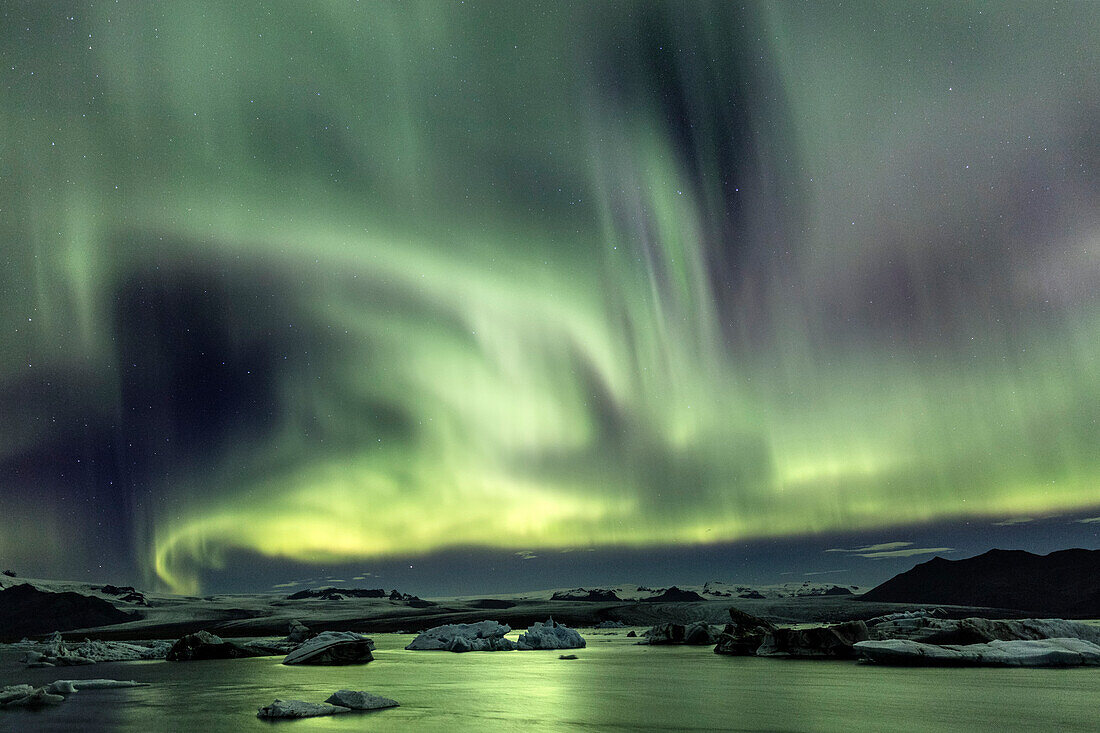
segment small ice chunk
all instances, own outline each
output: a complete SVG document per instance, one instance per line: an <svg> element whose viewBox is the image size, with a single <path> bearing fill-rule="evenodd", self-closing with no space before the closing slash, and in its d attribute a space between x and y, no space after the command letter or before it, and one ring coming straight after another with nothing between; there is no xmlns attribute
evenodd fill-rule
<svg viewBox="0 0 1100 733"><path fill-rule="evenodd" d="M85 679L59 680L53 684L66 683L70 683L78 690L101 689L127 688L144 686L148 686L149 683L139 682L132 680L125 681L99 678L97 679Z"/></svg>
<svg viewBox="0 0 1100 733"><path fill-rule="evenodd" d="M397 707L399 703L391 699L364 691L356 691L341 689L330 696L325 702L336 706L340 706L356 710L370 710Z"/></svg>
<svg viewBox="0 0 1100 733"><path fill-rule="evenodd" d="M22 696L10 698L6 698L3 703L3 707L23 707L34 708L61 703L65 700L64 696L48 692L46 687L40 687L34 689L28 694Z"/></svg>
<svg viewBox="0 0 1100 733"><path fill-rule="evenodd" d="M275 699L272 704L258 709L257 718L280 719L293 719L324 716L349 712L349 708L341 706L336 706L325 703L317 703L295 700L287 700Z"/></svg>
<svg viewBox="0 0 1100 733"><path fill-rule="evenodd" d="M45 687L48 692L54 694L67 695L75 693L77 690L72 680L58 680Z"/></svg>
<svg viewBox="0 0 1100 733"><path fill-rule="evenodd" d="M0 688L0 707L6 704L10 701L25 697L33 693L35 688L28 684L17 684L19 685L7 686Z"/></svg>

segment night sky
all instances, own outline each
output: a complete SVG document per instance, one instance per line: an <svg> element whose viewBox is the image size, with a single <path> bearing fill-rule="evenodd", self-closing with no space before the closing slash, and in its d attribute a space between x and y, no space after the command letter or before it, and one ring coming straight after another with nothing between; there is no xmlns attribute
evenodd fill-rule
<svg viewBox="0 0 1100 733"><path fill-rule="evenodd" d="M872 584L935 554L958 558L998 546L1042 551L1099 543L1100 445L1100 16L1095 3L940 3L346 2L6 2L0 5L0 563L23 573L133 583L185 592L255 590L335 579L432 595L620 582L794 581Z"/></svg>

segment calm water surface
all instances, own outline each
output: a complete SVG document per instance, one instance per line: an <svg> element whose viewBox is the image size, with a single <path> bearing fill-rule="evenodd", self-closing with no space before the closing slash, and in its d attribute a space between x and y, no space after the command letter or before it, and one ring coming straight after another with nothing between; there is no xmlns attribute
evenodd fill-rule
<svg viewBox="0 0 1100 733"><path fill-rule="evenodd" d="M707 647L639 647L621 633L610 636L585 635L589 644L576 661L559 660L557 651L477 653L407 652L401 649L413 636L375 634L375 662L355 667L286 667L279 657L185 663L147 662L112 663L64 669L25 669L9 648L0 653L0 686L24 682L39 684L61 678L102 677L150 682L150 688L78 692L60 706L40 712L0 712L0 731L269 731L404 731L571 730L910 731L1100 730L1100 669L1043 670L1011 669L890 669L845 662L818 662L717 656ZM276 698L321 701L338 688L363 689L399 700L401 708L307 720L267 722L255 718L256 710Z"/></svg>

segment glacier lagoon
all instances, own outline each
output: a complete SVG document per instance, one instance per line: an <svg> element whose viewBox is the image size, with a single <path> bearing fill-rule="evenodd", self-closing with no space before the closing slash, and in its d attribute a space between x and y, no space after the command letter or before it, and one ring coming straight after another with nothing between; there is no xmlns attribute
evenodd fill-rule
<svg viewBox="0 0 1100 733"><path fill-rule="evenodd" d="M60 705L43 711L0 711L0 731L227 731L268 730L272 723L255 718L256 710L278 698L320 702L340 688L363 689L398 700L400 708L278 723L294 729L460 731L509 730L612 730L865 731L1095 730L1100 680L1099 669L971 669L887 668L844 661L806 661L714 655L710 647L652 647L636 645L624 629L601 633L583 630L588 645L575 660L560 660L558 651L455 653L405 651L410 635L375 634L375 662L345 667L296 667L280 665L281 657L177 663L125 662L56 669L25 669L20 654L13 646L0 647L0 684L45 683L60 678L105 677L150 682L147 688L79 692Z"/></svg>

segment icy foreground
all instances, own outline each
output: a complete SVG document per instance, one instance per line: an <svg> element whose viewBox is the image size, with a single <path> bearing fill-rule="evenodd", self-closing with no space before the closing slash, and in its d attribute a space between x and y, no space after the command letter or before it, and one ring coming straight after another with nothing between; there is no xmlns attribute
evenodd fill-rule
<svg viewBox="0 0 1100 733"><path fill-rule="evenodd" d="M326 665L358 664L372 661L373 641L357 633L326 631L300 644L288 653L282 663L286 665L305 664Z"/></svg>
<svg viewBox="0 0 1100 733"><path fill-rule="evenodd" d="M444 625L432 628L418 635L405 649L410 650L442 650L456 652L479 651L508 651L516 649L516 645L503 637L512 630L510 626L487 620L475 623Z"/></svg>
<svg viewBox="0 0 1100 733"><path fill-rule="evenodd" d="M936 645L900 639L856 642L854 648L864 660L884 665L1046 667L1100 666L1100 645L1077 638L1050 638L1052 639L997 641L966 645Z"/></svg>
<svg viewBox="0 0 1100 733"><path fill-rule="evenodd" d="M575 630L554 622L551 617L545 624L537 622L531 625L525 633L519 636L517 646L519 650L554 649L567 649L584 648L586 643L582 636Z"/></svg>
<svg viewBox="0 0 1100 733"><path fill-rule="evenodd" d="M146 686L146 683L103 679L90 679L88 680L59 680L37 688L27 684L22 684L0 688L0 708L13 708L22 707L33 708L62 703L66 697L80 690L122 688Z"/></svg>

